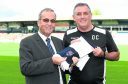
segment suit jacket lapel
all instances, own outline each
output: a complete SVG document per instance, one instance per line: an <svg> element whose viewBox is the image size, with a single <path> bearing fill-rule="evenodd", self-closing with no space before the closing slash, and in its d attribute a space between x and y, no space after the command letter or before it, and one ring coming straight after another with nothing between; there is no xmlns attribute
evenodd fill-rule
<svg viewBox="0 0 128 84"><path fill-rule="evenodd" d="M48 49L46 45L39 35L37 34L39 33L36 33L34 38L38 41L37 42L41 47L43 51L43 53L44 51L46 55L51 56L51 54L50 54ZM58 45L59 41L60 40L56 40L55 37L51 36L51 38L55 47L55 48L57 52L61 50L63 49L59 46L61 45Z"/></svg>
<svg viewBox="0 0 128 84"><path fill-rule="evenodd" d="M52 40L55 47L56 51L58 51L58 47L57 42L54 37L51 37Z"/></svg>
<svg viewBox="0 0 128 84"><path fill-rule="evenodd" d="M51 56L51 54L50 54L48 49L46 45L39 35L37 34L39 33L35 34L35 38L37 41L37 43L41 46L42 50L44 53L45 54L47 54L44 56Z"/></svg>
<svg viewBox="0 0 128 84"><path fill-rule="evenodd" d="M54 39L56 38L52 36L51 38L55 47L55 48L57 52L61 50L62 50L60 46L62 45L58 45L59 41L60 40Z"/></svg>

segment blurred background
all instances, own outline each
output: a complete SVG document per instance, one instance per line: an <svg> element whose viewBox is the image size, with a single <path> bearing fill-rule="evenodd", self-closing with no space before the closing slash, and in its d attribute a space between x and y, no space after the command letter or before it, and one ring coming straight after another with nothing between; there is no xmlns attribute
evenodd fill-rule
<svg viewBox="0 0 128 84"><path fill-rule="evenodd" d="M88 3L92 11L93 16L92 20L93 24L102 28L104 28L110 31L121 53L120 57L120 61L114 62L107 61L107 70L106 83L109 84L128 84L128 82L126 78L128 77L128 48L128 10L127 12L128 4L128 0L0 0L0 67L0 84L25 84L25 80L23 75L20 73L19 64L19 43L22 39L35 33L38 31L37 22L39 12L44 8L48 7L54 9L57 14L57 22L56 27L52 35L56 36L62 39L64 33L67 29L74 28L76 25L72 19L73 9L76 3L81 2L83 2ZM67 77L68 79L68 74Z"/></svg>

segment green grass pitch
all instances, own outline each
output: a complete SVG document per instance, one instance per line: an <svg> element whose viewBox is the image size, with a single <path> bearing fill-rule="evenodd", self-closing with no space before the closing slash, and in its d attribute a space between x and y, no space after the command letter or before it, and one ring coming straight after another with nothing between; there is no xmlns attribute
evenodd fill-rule
<svg viewBox="0 0 128 84"><path fill-rule="evenodd" d="M23 75L20 72L19 63L19 59L18 54L19 52L18 48L19 50L19 44L17 43L0 43L0 84L25 84L25 80ZM116 62L109 61L105 61L107 62L106 69L106 84L128 84L128 79L127 81L128 75L128 55L127 57L128 53L128 45L118 45L119 49L121 53L120 57L121 55L120 61L114 61Z"/></svg>
<svg viewBox="0 0 128 84"><path fill-rule="evenodd" d="M15 56L14 57L10 56L9 57L7 56L0 56L0 84L25 84L25 81L24 76L21 75L19 65L19 58Z"/></svg>

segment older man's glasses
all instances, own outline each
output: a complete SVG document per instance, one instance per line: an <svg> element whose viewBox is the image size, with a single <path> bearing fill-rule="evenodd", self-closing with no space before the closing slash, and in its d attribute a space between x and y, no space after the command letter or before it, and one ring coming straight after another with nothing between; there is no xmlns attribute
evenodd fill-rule
<svg viewBox="0 0 128 84"><path fill-rule="evenodd" d="M43 22L48 23L48 22L55 23L57 21L55 19L51 19L51 20L47 18L43 19L41 19Z"/></svg>

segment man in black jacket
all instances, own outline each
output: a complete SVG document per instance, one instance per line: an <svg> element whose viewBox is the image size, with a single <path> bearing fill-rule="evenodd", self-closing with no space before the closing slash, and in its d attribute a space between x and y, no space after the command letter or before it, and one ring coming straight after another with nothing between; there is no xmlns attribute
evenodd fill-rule
<svg viewBox="0 0 128 84"><path fill-rule="evenodd" d="M64 43L65 48L66 47L70 45L72 41L82 36L93 48L93 51L87 55L89 59L85 65L84 66L82 70L79 70L79 67L76 66L78 65L74 66L70 75L70 79L69 84L105 84L105 60L109 60L114 61L119 60L119 51L111 35L108 31L105 30L94 26L91 21L92 17L92 15L90 7L85 3L79 3L74 7L73 14L73 18L76 23L77 27L73 29L68 30L65 34L63 39ZM85 46L85 51L87 50Z"/></svg>

